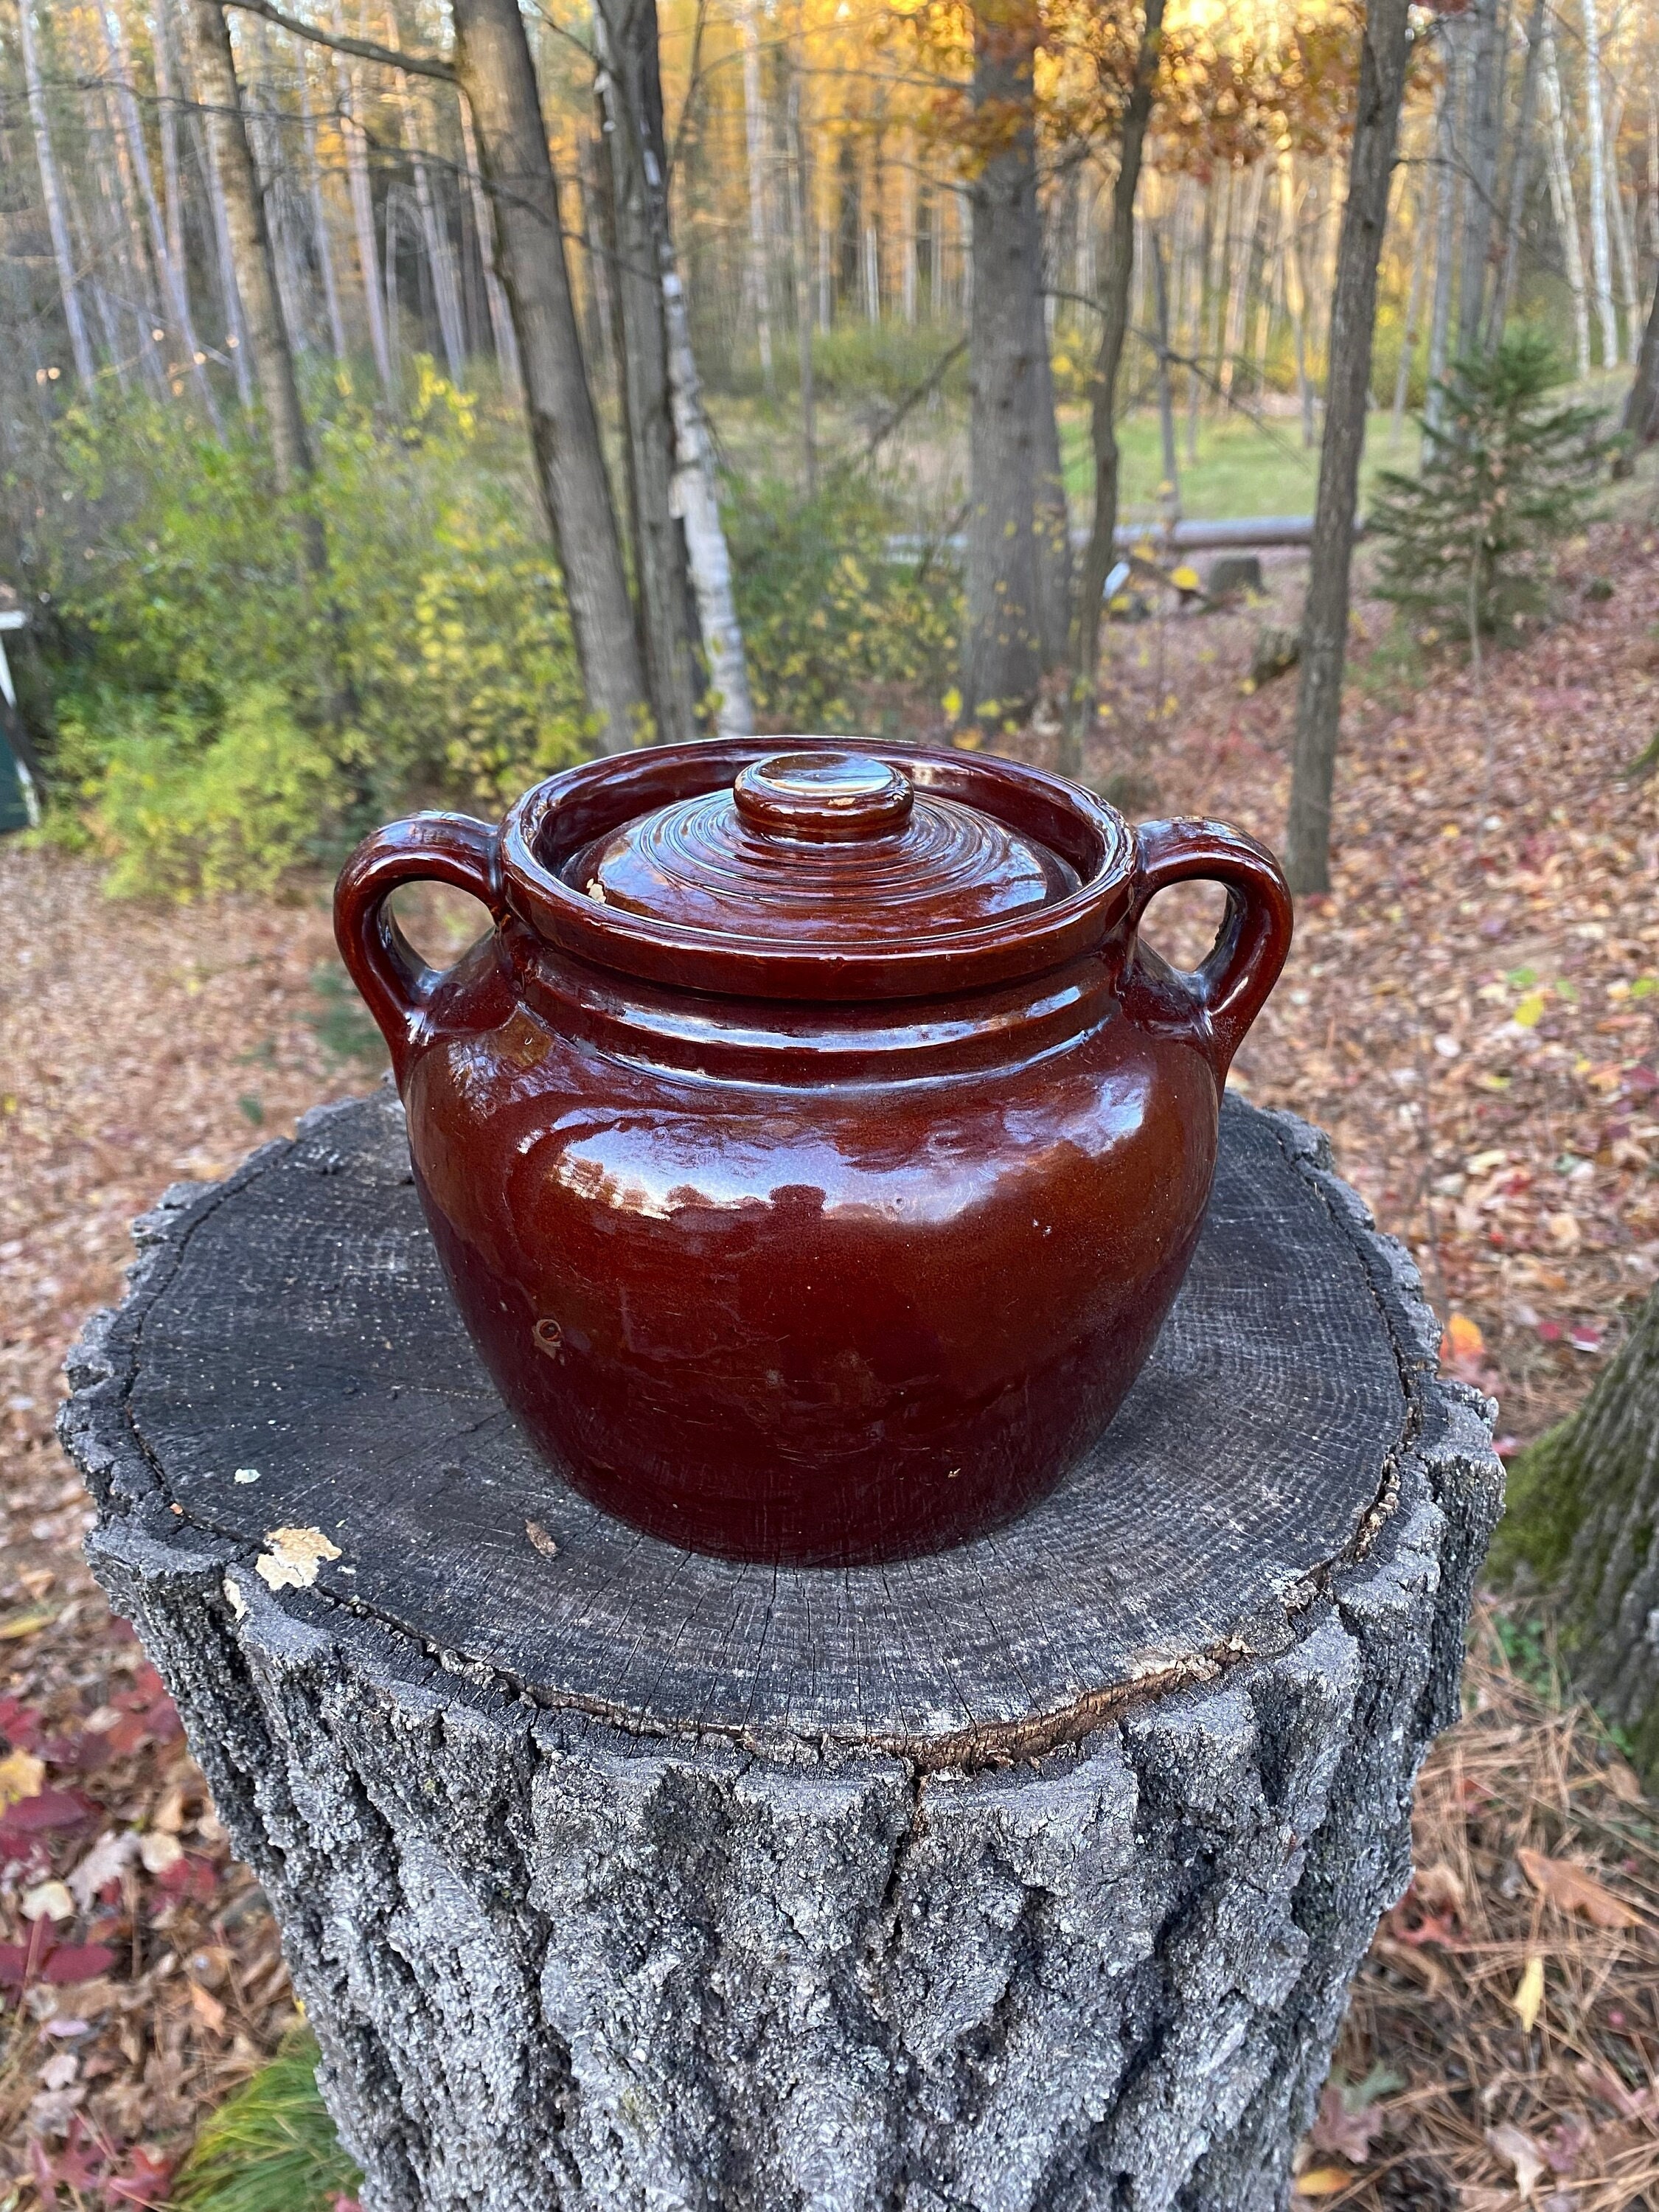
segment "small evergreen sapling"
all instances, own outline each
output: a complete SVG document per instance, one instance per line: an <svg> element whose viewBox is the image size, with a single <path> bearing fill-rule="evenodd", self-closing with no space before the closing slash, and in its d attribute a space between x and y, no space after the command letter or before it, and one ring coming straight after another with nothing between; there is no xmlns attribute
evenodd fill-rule
<svg viewBox="0 0 1659 2212"><path fill-rule="evenodd" d="M1370 518L1370 532L1382 541L1378 590L1418 623L1425 638L1462 634L1478 655L1480 636L1517 626L1542 606L1554 544L1585 519L1602 465L1616 441L1607 434L1601 410L1551 399L1564 374L1548 340L1534 331L1508 333L1494 354L1459 360L1440 386L1443 404L1439 422L1425 419L1423 459L1418 477L1385 471Z"/></svg>

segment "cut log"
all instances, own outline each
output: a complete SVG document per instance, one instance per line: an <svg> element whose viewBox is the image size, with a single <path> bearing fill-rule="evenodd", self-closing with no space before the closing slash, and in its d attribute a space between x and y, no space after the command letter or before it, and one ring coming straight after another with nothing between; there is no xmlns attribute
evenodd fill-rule
<svg viewBox="0 0 1659 2212"><path fill-rule="evenodd" d="M131 1296L77 1349L63 1431L99 1502L93 1564L167 1676L235 1843L268 1889L323 2056L320 2079L374 2212L570 2212L674 2206L708 2212L1051 2212L1084 2207L1258 2212L1280 2206L1356 1964L1408 1876L1411 1787L1426 1744L1454 1713L1468 1593L1500 1497L1483 1401L1436 1377L1437 1331L1406 1255L1376 1231L1303 1125L1228 1103L1218 1182L1194 1268L1147 1370L1108 1434L1049 1499L995 1536L909 1565L836 1571L748 1568L678 1552L605 1517L535 1460L495 1397L455 1319L420 1218L395 1098L324 1110L219 1185L173 1191L146 1224Z"/></svg>

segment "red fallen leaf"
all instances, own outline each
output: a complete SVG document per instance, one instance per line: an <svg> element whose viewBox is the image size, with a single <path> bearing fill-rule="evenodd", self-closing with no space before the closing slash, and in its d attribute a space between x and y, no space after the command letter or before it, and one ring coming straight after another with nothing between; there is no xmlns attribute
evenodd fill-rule
<svg viewBox="0 0 1659 2212"><path fill-rule="evenodd" d="M110 1751L106 1735L83 1730L69 1735L45 1739L39 1744L39 1753L49 1766L56 1771L85 1775L93 1771L108 1760Z"/></svg>
<svg viewBox="0 0 1659 2212"><path fill-rule="evenodd" d="M219 1869L214 1863L197 1855L184 1853L155 1879L155 1887L173 1899L188 1898L203 1903L211 1899L218 1885Z"/></svg>
<svg viewBox="0 0 1659 2212"><path fill-rule="evenodd" d="M1600 1327L1593 1324L1579 1324L1569 1332L1568 1340L1575 1349L1585 1353L1596 1353L1601 1349L1603 1333Z"/></svg>
<svg viewBox="0 0 1659 2212"><path fill-rule="evenodd" d="M1642 1097L1650 1095L1659 1089L1659 1074L1646 1066L1638 1064L1624 1073L1621 1088L1626 1094Z"/></svg>
<svg viewBox="0 0 1659 2212"><path fill-rule="evenodd" d="M1493 1448L1499 1459L1506 1462L1522 1449L1520 1440L1511 1435L1507 1434L1496 1437Z"/></svg>
<svg viewBox="0 0 1659 2212"><path fill-rule="evenodd" d="M55 1985L66 1985L95 1979L105 1974L114 1963L117 1954L106 1945L93 1943L62 1946L50 1952L44 1966L45 1979Z"/></svg>
<svg viewBox="0 0 1659 2212"><path fill-rule="evenodd" d="M0 1734L12 1747L33 1753L40 1751L43 1728L42 1717L33 1709L23 1705L14 1694L0 1695Z"/></svg>
<svg viewBox="0 0 1659 2212"><path fill-rule="evenodd" d="M1450 1949L1463 1948L1462 1935L1453 1914L1428 1915L1414 1927L1401 1927L1394 1931L1401 1942L1418 1947L1432 1944Z"/></svg>
<svg viewBox="0 0 1659 2212"><path fill-rule="evenodd" d="M1565 1333L1561 1324L1553 1321L1540 1321L1536 1326L1537 1335L1545 1343L1554 1343L1561 1341Z"/></svg>
<svg viewBox="0 0 1659 2212"><path fill-rule="evenodd" d="M102 2185L107 2203L151 2208L151 2212L157 2212L167 2204L176 2162L161 2160L141 2146L131 2154L128 2172L106 2179Z"/></svg>
<svg viewBox="0 0 1659 2212"><path fill-rule="evenodd" d="M26 1942L0 1944L0 1988L21 1989L40 1972L42 1962L53 1947L54 1938L50 1922L44 1917L32 1923Z"/></svg>
<svg viewBox="0 0 1659 2212"><path fill-rule="evenodd" d="M38 2137L30 2140L30 2163L39 2191L46 2205L56 2204L58 2186L67 2187L76 2197L83 2196L97 2185L103 2160L95 2140L88 2136L79 2114L73 2115L63 2149L55 2155L48 2154Z"/></svg>
<svg viewBox="0 0 1659 2212"><path fill-rule="evenodd" d="M1372 2142L1385 2123L1387 2113L1374 2105L1358 2111L1349 2111L1340 2087L1328 2082L1322 2093L1318 2111L1308 2139L1313 2150L1340 2156L1354 2166L1362 2165L1370 2154Z"/></svg>

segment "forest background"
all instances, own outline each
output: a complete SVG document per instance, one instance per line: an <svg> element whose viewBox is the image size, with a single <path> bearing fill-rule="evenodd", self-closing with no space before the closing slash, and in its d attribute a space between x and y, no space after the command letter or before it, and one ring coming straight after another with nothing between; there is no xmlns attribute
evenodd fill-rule
<svg viewBox="0 0 1659 2212"><path fill-rule="evenodd" d="M118 1296L130 1220L176 1175L213 1177L308 1106L371 1081L380 1048L332 963L322 903L329 871L360 831L414 804L496 811L534 777L604 746L750 725L986 744L1078 771L1131 812L1216 812L1281 841L1306 559L1268 554L1261 592L1211 608L1161 535L1174 520L1311 512L1336 377L1328 355L1357 107L1361 13L1343 2L1170 5L1146 70L1146 10L1069 0L0 0L0 608L44 823L0 846L0 2208L186 2204L325 2212L354 2185L317 2101L274 1929L184 1749L170 1702L79 1562L86 1501L51 1435L63 1355L89 1308ZM1384 563L1360 550L1327 895L1302 901L1291 964L1234 1071L1240 1088L1328 1127L1340 1167L1422 1266L1455 1373L1498 1397L1504 1454L1541 1437L1659 1328L1659 546L1650 461L1546 537L1532 594L1491 610L1490 632L1373 594ZM1642 1794L1656 1748L1573 1702L1536 1592L1482 1609L1465 1705L1419 1791L1415 1886L1379 1931L1299 2172L1308 2202L1612 2212L1659 2203L1659 1819ZM1652 384L1659 243L1659 15L1637 0L1474 0L1459 10L1415 9L1369 363L1361 505L1440 439L1471 453L1443 378L1531 334L1607 428ZM1125 346L1104 417L1121 456L1116 518L1146 550L1086 672L1063 617L1102 475L1101 335L1116 313ZM1145 155L1130 209L1118 189L1143 72ZM409 922L434 956L470 926L427 903ZM1191 953L1204 930L1159 905L1155 933ZM1013 597L1021 623L968 618Z"/></svg>
<svg viewBox="0 0 1659 2212"><path fill-rule="evenodd" d="M458 36L480 9L356 0L299 19L232 6L224 58L253 161L278 297L252 334L222 98L203 81L198 0L38 0L0 27L0 276L13 342L0 362L1 574L30 618L15 654L57 836L103 853L117 890L268 884L414 799L495 808L531 780L600 745L736 726L991 738L1060 720L1063 610L1016 665L969 651L1023 548L1042 597L1045 514L1090 520L1090 423L1124 106L1135 72L1139 16L1085 0L873 7L847 0L623 0L528 9L525 61L552 158L550 209L527 255L565 285L574 326L551 398L525 369L502 279L517 205L453 81ZM1125 523L1311 509L1358 47L1357 16L1342 1L1184 0L1166 18L1136 208L1127 348L1117 381ZM1413 459L1415 409L1454 360L1516 319L1559 340L1566 369L1612 394L1638 355L1659 240L1659 21L1635 4L1479 0L1458 14L1418 15L1380 276L1368 469ZM270 352L291 354L305 466L269 445ZM973 388L1012 400L1024 452L969 453ZM605 467L560 494L548 422L577 447L588 392ZM559 542L608 503L611 541Z"/></svg>

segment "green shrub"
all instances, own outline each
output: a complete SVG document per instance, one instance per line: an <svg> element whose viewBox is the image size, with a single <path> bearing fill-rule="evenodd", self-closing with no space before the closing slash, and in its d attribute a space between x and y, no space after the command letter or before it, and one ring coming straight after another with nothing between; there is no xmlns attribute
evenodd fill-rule
<svg viewBox="0 0 1659 2212"><path fill-rule="evenodd" d="M1598 409L1550 400L1565 375L1547 340L1535 331L1513 330L1492 355L1460 360L1441 386L1445 404L1438 423L1425 418L1419 475L1382 472L1370 514L1370 531L1382 542L1378 589L1418 622L1426 640L1444 634L1468 636L1516 627L1542 606L1553 544L1584 517L1610 447Z"/></svg>
<svg viewBox="0 0 1659 2212"><path fill-rule="evenodd" d="M902 522L896 503L867 472L849 468L832 473L811 501L792 484L775 482L738 489L726 509L726 520L757 712L770 727L802 732L879 730L904 694L912 706L918 690L933 706L954 669L961 617L959 583L951 568L925 558L895 561L887 555L888 539Z"/></svg>
<svg viewBox="0 0 1659 2212"><path fill-rule="evenodd" d="M264 683L232 695L216 724L142 696L100 692L65 709L61 721L63 766L78 771L79 825L86 841L112 862L105 883L111 894L187 896L194 891L270 890L289 869L314 854L316 840L331 813L338 813L346 795L338 764L319 738L297 723L279 687Z"/></svg>
<svg viewBox="0 0 1659 2212"><path fill-rule="evenodd" d="M331 556L328 590L319 594L300 562L301 504L273 495L258 448L238 427L222 445L172 412L138 399L65 415L54 457L66 496L46 507L33 550L52 586L60 702L56 781L84 812L87 834L113 860L111 889L125 893L267 884L295 859L321 853L408 803L446 799L495 811L544 774L586 757L592 742L562 586L532 501L519 426L488 418L422 362L410 415L392 429L337 387L313 426L319 459L313 499ZM237 805L250 810L243 835L230 818Z"/></svg>

